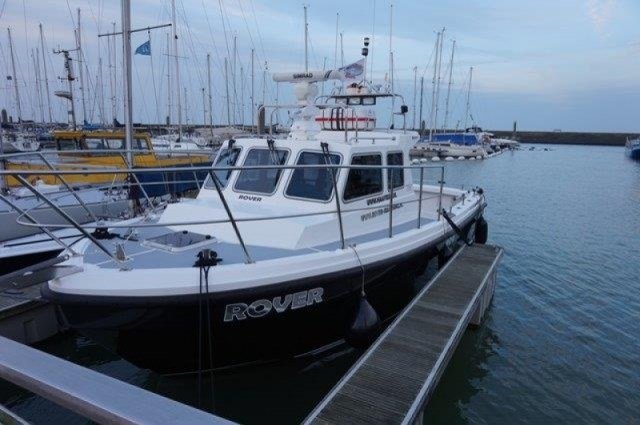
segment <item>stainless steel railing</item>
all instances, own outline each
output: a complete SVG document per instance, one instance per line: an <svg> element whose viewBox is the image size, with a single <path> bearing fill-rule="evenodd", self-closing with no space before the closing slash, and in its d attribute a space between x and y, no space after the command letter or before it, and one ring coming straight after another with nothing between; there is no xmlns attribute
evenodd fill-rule
<svg viewBox="0 0 640 425"><path fill-rule="evenodd" d="M347 208L341 205L339 187L336 178L332 183L334 195L336 199L336 208L303 213L276 215L261 217L239 218L235 217L225 197L225 192L216 175L218 171L227 172L250 170L273 170L323 169L331 170L334 177L340 170L367 169L375 169L386 170L387 175L383 175L383 182L386 181L388 186L386 191L389 195L389 220L388 237L393 238L394 185L394 174L406 170L419 170L418 199L406 200L401 204L417 203L417 229L422 225L422 207L425 200L438 198L438 222L441 218L442 200L444 193L444 166L419 164L403 165L345 165L328 163L313 165L263 165L220 167L191 165L187 167L153 168L127 168L103 170L72 169L60 170L51 169L35 170L0 170L0 176L12 176L36 196L46 199L47 194L39 192L37 188L29 183L25 177L31 175L51 175L63 178L68 175L104 174L108 172L117 175L131 175L164 172L205 172L213 182L227 215L227 219L188 221L158 224L142 220L136 223L92 223L82 225L78 223L50 200L44 201L62 217L66 223L39 223L29 215L19 211L20 215L18 221L20 225L37 227L62 245L65 249L69 248L52 233L50 229L74 228L115 261L121 261L87 230L106 227L113 228L139 228L149 227L230 223L244 252L247 264L253 262L237 224L243 222L275 220L331 214L338 214L339 234L343 250L345 237L342 222L342 214L380 209L381 205ZM440 175L436 185L438 195L424 198L425 170L440 170ZM142 183L137 178L121 183L123 187L141 187L146 184L163 184L150 182ZM150 202L148 195L142 191L145 198ZM346 176L342 184L346 184Z"/></svg>

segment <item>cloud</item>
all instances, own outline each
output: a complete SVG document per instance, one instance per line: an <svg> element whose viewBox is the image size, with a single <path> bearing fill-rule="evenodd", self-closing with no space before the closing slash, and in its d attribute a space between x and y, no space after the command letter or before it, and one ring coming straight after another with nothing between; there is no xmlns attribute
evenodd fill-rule
<svg viewBox="0 0 640 425"><path fill-rule="evenodd" d="M593 25L597 32L601 34L605 34L613 18L615 10L617 6L617 0L587 0L586 5L587 9L587 13L592 22Z"/></svg>

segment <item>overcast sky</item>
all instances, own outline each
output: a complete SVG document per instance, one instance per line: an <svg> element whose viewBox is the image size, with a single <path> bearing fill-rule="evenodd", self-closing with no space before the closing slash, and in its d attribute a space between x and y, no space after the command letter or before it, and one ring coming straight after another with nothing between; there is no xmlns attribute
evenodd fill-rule
<svg viewBox="0 0 640 425"><path fill-rule="evenodd" d="M463 121L469 67L473 65L472 114L477 125L493 129L509 129L516 119L520 129L640 132L640 0L446 0L397 0L393 2L393 44L396 88L403 94L409 107L413 107L414 65L425 79L423 117L427 119L431 103L433 49L437 30L445 27L443 94L447 85L451 42L457 40L451 99L451 125ZM224 77L224 57L233 57L233 36L237 36L237 83L228 85L237 122L241 118L243 102L245 121L250 123L250 50L255 48L255 103L261 103L264 62L268 62L269 71L303 70L304 58L302 2L294 0L177 0L182 97L185 89L188 121L200 123L204 120L202 88L206 86L206 54L211 53L215 123L226 123L226 89ZM86 110L89 121L111 120L112 112L107 38L98 39L97 33L109 31L113 22L120 26L119 0L0 0L0 68L5 75L11 74L7 27L11 27L24 119L41 117L31 50L39 47L38 24L43 23L46 41L46 60L51 92L63 88L57 77L63 75L62 57L51 53L52 48L73 48L78 7L82 10L82 37L85 59ZM344 33L344 54L346 63L358 60L363 36L374 38L368 66L373 67L373 79L382 82L389 69L390 2L381 0L309 0L310 63L312 68L334 67L336 16L339 12L339 31ZM168 108L166 42L170 28L151 31L152 56L134 56L134 120L148 122L164 121ZM137 28L170 22L170 0L133 0L132 27ZM267 82L266 103L291 101L290 87ZM121 41L118 37L115 83L117 115L122 122L121 75ZM15 114L15 100L10 82L3 78L0 94L0 105ZM63 121L66 105L62 100L52 97L54 117ZM133 49L148 39L146 31L132 35ZM76 108L82 118L82 106L77 94ZM102 56L102 91L98 62ZM100 92L104 92L104 108L101 101ZM46 96L42 105L46 116Z"/></svg>

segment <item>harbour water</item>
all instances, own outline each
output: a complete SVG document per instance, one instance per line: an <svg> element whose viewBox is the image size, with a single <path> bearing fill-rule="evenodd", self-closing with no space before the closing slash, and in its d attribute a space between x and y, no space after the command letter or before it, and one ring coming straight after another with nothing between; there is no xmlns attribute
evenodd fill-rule
<svg viewBox="0 0 640 425"><path fill-rule="evenodd" d="M626 158L622 147L547 146L511 152L483 161L446 162L446 185L485 188L488 201L489 242L503 246L506 252L501 264L495 298L484 325L480 329L467 332L432 398L425 416L426 423L547 423L551 422L612 423L634 423L640 420L640 328L636 325L640 306L640 164ZM38 345L39 349L196 407L199 403L221 416L244 423L298 423L358 358L359 352L342 348L327 357L313 361L294 361L218 373L213 378L213 401L209 375L203 375L202 396L198 392L198 375L160 376L133 366L84 336L69 332ZM0 383L0 402L33 423L85 423L84 419L7 383Z"/></svg>

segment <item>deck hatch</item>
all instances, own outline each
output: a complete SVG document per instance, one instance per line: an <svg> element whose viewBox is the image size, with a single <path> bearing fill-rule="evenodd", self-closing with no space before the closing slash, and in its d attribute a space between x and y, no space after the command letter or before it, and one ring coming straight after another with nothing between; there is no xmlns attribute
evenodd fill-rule
<svg viewBox="0 0 640 425"><path fill-rule="evenodd" d="M179 252L201 247L218 242L215 238L209 235L205 235L184 230L165 234L144 240L141 245L153 248L155 248L171 252Z"/></svg>

